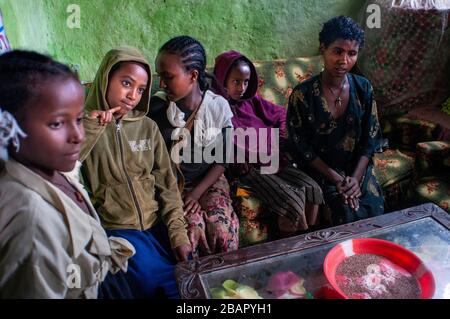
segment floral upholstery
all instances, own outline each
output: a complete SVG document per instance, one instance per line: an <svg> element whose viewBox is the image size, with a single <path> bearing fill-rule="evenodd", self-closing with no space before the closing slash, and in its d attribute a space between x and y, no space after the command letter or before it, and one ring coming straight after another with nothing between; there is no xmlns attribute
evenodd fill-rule
<svg viewBox="0 0 450 319"><path fill-rule="evenodd" d="M450 213L450 184L448 179L442 179L438 177L434 176L426 177L419 180L417 184L415 184L414 191L414 195L418 195L418 202L433 202L445 210Z"/></svg>
<svg viewBox="0 0 450 319"><path fill-rule="evenodd" d="M374 157L375 174L379 183L382 188L385 188L397 183L398 182L412 177L414 165L414 157L410 155L403 153L396 149L389 149L381 153L376 153Z"/></svg>
<svg viewBox="0 0 450 319"><path fill-rule="evenodd" d="M450 115L450 96L442 105L442 111L447 114Z"/></svg>
<svg viewBox="0 0 450 319"><path fill-rule="evenodd" d="M384 123L384 129L385 137L388 137L391 145L399 148L403 150L414 150L416 144L420 142L434 140L436 137L438 126L433 122L416 119L412 119L406 116L400 116L400 117L388 119L383 119Z"/></svg>
<svg viewBox="0 0 450 319"><path fill-rule="evenodd" d="M371 80L377 100L382 107L383 115L396 114L439 101L448 88L447 84L449 79L448 67L450 59L450 30L447 26L448 10L435 9L438 1L417 1L413 0L401 1L371 0L370 2L379 8L382 19L382 28L365 27L366 48L370 50L364 50L358 62L363 73Z"/></svg>
<svg viewBox="0 0 450 319"><path fill-rule="evenodd" d="M450 157L450 142L440 141L432 141L428 142L417 143L416 150L417 158L416 156L415 166L416 178L433 175L441 175L446 173L450 173L450 168L448 165L448 160Z"/></svg>
<svg viewBox="0 0 450 319"><path fill-rule="evenodd" d="M428 105L423 107L416 108L408 112L406 116L411 119L421 120L433 123L437 126L437 131L433 132L433 135L435 135L435 140L445 140L450 141L450 98L448 102L449 104L449 108L446 113L444 108L440 108L432 105Z"/></svg>
<svg viewBox="0 0 450 319"><path fill-rule="evenodd" d="M376 153L374 157L374 172L383 190L383 194L385 199L385 210L386 212L400 209L408 206L408 200L406 200L408 196L408 190L413 176L414 164L414 154L408 153L404 153L396 149L389 149L381 153Z"/></svg>
<svg viewBox="0 0 450 319"><path fill-rule="evenodd" d="M415 182L412 188L412 195L416 198L418 202L433 202L450 213L450 142L438 141L417 143L417 154L415 164Z"/></svg>
<svg viewBox="0 0 450 319"><path fill-rule="evenodd" d="M240 247L243 247L267 241L269 238L269 233L268 229L269 221L268 221L261 202L257 197L252 194L250 190L243 185L236 185L236 191L233 197L233 204L239 216L240 220L239 237Z"/></svg>
<svg viewBox="0 0 450 319"><path fill-rule="evenodd" d="M267 62L258 62L254 63L259 77L259 88L258 93L264 98L274 103L287 107L289 96L295 86L301 82L322 71L323 67L323 62L322 57L320 55L306 58L296 58L279 60L275 60Z"/></svg>

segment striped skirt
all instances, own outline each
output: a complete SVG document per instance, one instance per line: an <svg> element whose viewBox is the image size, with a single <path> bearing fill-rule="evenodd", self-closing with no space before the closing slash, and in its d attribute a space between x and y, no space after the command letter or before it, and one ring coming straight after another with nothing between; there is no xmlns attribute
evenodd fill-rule
<svg viewBox="0 0 450 319"><path fill-rule="evenodd" d="M305 213L305 202L318 205L325 203L324 202L322 191L320 187L314 180L301 170L291 166L286 166L281 171L276 174L260 174L259 170L253 169L241 180L252 188L252 190L263 202L268 208L270 212L287 218L299 229L308 229Z"/></svg>

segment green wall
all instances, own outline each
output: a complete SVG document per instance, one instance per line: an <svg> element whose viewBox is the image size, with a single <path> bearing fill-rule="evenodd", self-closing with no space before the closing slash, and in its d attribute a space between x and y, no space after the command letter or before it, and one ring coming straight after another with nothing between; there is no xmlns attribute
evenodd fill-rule
<svg viewBox="0 0 450 319"><path fill-rule="evenodd" d="M79 65L80 77L84 80L91 80L102 57L110 48L124 44L135 46L143 50L152 63L160 46L171 37L182 34L189 34L202 42L207 50L209 65L213 64L213 57L225 50L234 49L240 50L252 59L260 60L317 54L318 36L322 23L335 15L348 15L356 18L365 1L359 0L170 0L0 0L0 8L3 12L7 34L13 48L26 48L48 53L64 63ZM67 8L69 4L78 4L81 10L81 28L70 29L66 23L68 17Z"/></svg>

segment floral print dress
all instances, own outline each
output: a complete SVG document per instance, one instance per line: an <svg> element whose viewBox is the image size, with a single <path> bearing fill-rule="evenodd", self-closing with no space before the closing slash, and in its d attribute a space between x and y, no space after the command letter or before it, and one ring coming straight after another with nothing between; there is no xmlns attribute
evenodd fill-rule
<svg viewBox="0 0 450 319"><path fill-rule="evenodd" d="M382 190L374 175L373 170L372 155L380 147L381 135L380 126L378 121L376 103L373 97L373 90L368 80L360 76L348 73L347 78L350 87L349 96L349 103L345 113L338 118L333 117L324 98L320 74L315 76L297 86L290 96L287 119L287 138L290 151L295 159L319 184L322 188L326 203L330 207L334 224L346 223L382 214L384 210ZM369 163L360 186L362 194L359 209L355 212L347 205L343 203L335 185L308 165L311 161L318 157L338 173L345 176L351 176L361 156L369 157Z"/></svg>

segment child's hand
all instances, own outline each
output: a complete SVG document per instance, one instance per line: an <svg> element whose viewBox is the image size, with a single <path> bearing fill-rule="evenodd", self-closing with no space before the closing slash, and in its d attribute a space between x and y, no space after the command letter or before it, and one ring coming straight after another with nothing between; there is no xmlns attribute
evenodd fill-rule
<svg viewBox="0 0 450 319"><path fill-rule="evenodd" d="M205 228L204 224L202 225L189 225L188 228L188 236L190 241L193 248L192 254L193 253L193 258L198 258L200 253L204 255L208 255L211 254L211 251L208 244L206 237Z"/></svg>
<svg viewBox="0 0 450 319"><path fill-rule="evenodd" d="M173 249L175 257L176 257L177 261L181 262L182 261L187 261L190 253L192 252L192 246L188 244L184 244Z"/></svg>
<svg viewBox="0 0 450 319"><path fill-rule="evenodd" d="M105 125L109 123L113 120L114 116L114 114L120 111L122 107L118 106L107 111L98 110L92 111L88 116L92 119L98 119L100 125Z"/></svg>
<svg viewBox="0 0 450 319"><path fill-rule="evenodd" d="M201 207L198 201L198 198L197 198L190 192L183 195L184 208L185 214L193 214L200 213L201 209Z"/></svg>
<svg viewBox="0 0 450 319"><path fill-rule="evenodd" d="M206 237L206 230L204 218L202 210L195 213L191 212L185 212L185 218L188 224L187 230L189 239L191 243L193 251L192 252L194 257L199 257L199 253L210 254L209 246Z"/></svg>
<svg viewBox="0 0 450 319"><path fill-rule="evenodd" d="M231 237L230 230L230 226L221 222L216 218L212 217L207 221L206 226L206 233L208 233L208 241L210 253L225 252L229 250L229 246Z"/></svg>

